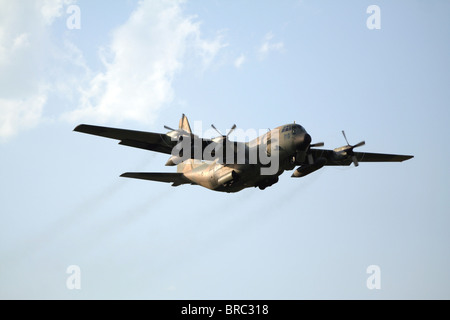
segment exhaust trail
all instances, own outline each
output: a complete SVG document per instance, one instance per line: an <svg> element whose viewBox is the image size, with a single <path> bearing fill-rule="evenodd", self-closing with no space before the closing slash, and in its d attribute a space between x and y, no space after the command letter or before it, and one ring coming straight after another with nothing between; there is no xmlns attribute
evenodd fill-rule
<svg viewBox="0 0 450 320"><path fill-rule="evenodd" d="M108 237L112 237L128 228L131 224L148 215L157 213L153 209L163 201L168 198L174 196L174 194L164 191L150 197L145 201L131 208L124 211L114 218L91 230L91 234L85 237L87 241L80 247L91 248L93 244L99 244L101 240Z"/></svg>
<svg viewBox="0 0 450 320"><path fill-rule="evenodd" d="M22 242L5 255L7 261L14 262L18 260L24 259L37 252L42 248L56 239L69 229L73 227L76 223L82 220L102 206L109 198L121 190L126 185L127 181L118 181L110 185L105 189L86 200L78 205L68 213L46 227L41 231Z"/></svg>
<svg viewBox="0 0 450 320"><path fill-rule="evenodd" d="M278 185L264 191L256 190L249 195L245 195L244 202L239 201L235 202L240 205L236 208L241 211L238 215L234 215L227 221L225 221L224 225L215 235L216 240L221 239L222 245L226 244L227 240L242 236L247 232L264 224L270 219L286 215L288 211L283 209L287 206L292 205L293 198L297 200L299 193L319 181L323 172L318 172L306 180L302 179L295 179L299 186L294 188L284 188L279 190L279 194L275 195L276 189ZM251 209L242 212L242 208L248 208L248 204L253 204Z"/></svg>
<svg viewBox="0 0 450 320"><path fill-rule="evenodd" d="M131 182L125 179L117 178L103 189L76 205L65 214L55 221L46 226L42 230L26 239L21 243L15 246L5 253L2 260L12 264L19 262L34 254L44 247L49 245L69 230L88 217L95 216L99 209L112 197L116 195ZM141 167L149 164L149 158L148 156L137 164L136 167ZM151 154L150 162L154 160L155 156Z"/></svg>

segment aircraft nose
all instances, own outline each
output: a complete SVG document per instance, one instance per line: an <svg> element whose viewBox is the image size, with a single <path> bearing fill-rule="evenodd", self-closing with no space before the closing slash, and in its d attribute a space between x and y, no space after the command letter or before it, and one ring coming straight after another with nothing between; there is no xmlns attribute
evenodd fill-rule
<svg viewBox="0 0 450 320"><path fill-rule="evenodd" d="M298 135L295 139L295 145L297 150L306 150L311 143L312 139L310 135L307 133L306 133L302 135Z"/></svg>
<svg viewBox="0 0 450 320"><path fill-rule="evenodd" d="M310 145L312 141L312 137L307 133L306 132L304 139L304 144L307 144L308 146Z"/></svg>

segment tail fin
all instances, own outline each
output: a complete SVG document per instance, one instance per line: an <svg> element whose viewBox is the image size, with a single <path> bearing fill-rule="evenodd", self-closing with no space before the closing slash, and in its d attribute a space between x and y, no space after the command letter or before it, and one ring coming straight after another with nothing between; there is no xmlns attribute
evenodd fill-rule
<svg viewBox="0 0 450 320"><path fill-rule="evenodd" d="M179 173L183 173L191 170L194 169L194 159L190 159L185 161L177 166L177 172ZM179 124L179 129L181 129L189 133L193 133L192 132L188 119L184 113L181 118Z"/></svg>
<svg viewBox="0 0 450 320"><path fill-rule="evenodd" d="M179 129L181 129L189 133L192 133L190 125L188 119L184 113L181 118L179 124Z"/></svg>

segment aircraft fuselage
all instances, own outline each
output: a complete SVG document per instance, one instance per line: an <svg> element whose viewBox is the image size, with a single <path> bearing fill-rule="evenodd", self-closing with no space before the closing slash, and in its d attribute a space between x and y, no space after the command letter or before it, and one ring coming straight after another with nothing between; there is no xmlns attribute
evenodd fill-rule
<svg viewBox="0 0 450 320"><path fill-rule="evenodd" d="M294 169L296 157L301 156L299 150L305 152L311 142L311 138L304 128L297 124L289 124L276 128L246 144L249 153L253 152L256 154L261 151L255 149L262 145L266 148L264 152L270 154L272 162L264 165L260 163L251 164L247 163L241 164L220 164L216 162L201 162L196 160L198 165L193 169L184 173L185 177L194 183L212 190L231 193L240 191L246 188L257 187L264 189L278 182L280 176L284 171ZM270 176L261 174L261 168L272 166L275 161L277 167ZM272 149L272 144L277 145Z"/></svg>

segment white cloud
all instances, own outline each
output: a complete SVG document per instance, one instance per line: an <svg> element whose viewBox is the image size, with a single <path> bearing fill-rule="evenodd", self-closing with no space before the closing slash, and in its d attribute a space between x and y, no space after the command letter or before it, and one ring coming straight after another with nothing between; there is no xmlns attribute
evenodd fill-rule
<svg viewBox="0 0 450 320"><path fill-rule="evenodd" d="M272 51L276 51L280 52L283 51L284 47L284 43L281 41L277 42L273 42L273 40L274 36L272 32L268 32L265 36L263 40L263 42L259 49L259 54L261 59L263 59Z"/></svg>
<svg viewBox="0 0 450 320"><path fill-rule="evenodd" d="M111 44L105 50L101 57L105 67L104 71L93 75L87 87L81 91L80 106L75 110L63 116L71 121L90 120L99 123L113 122L118 123L125 120L131 120L143 123L151 123L156 118L158 110L172 102L174 98L173 80L176 74L182 70L184 59L189 55L200 57L204 66L208 66L224 45L220 36L210 41L202 39L200 29L200 23L194 21L194 18L185 16L182 10L181 1L155 1L145 0L139 2L138 8L133 12L127 22L114 31Z"/></svg>
<svg viewBox="0 0 450 320"><path fill-rule="evenodd" d="M31 128L41 121L43 109L47 99L47 92L49 87L45 85L45 81L42 76L46 68L46 50L50 45L49 26L55 18L61 16L63 5L73 1L65 0L28 0L20 1L0 0L0 135L0 139L5 140L23 130Z"/></svg>
<svg viewBox="0 0 450 320"><path fill-rule="evenodd" d="M244 54L241 54L234 62L234 64L236 68L240 68L246 60L246 58Z"/></svg>
<svg viewBox="0 0 450 320"><path fill-rule="evenodd" d="M18 36L14 39L13 46L11 51L13 52L29 46L30 44L29 38L30 34L28 33L22 33L22 34Z"/></svg>
<svg viewBox="0 0 450 320"><path fill-rule="evenodd" d="M68 5L77 2L73 0L26 0L20 1L0 0L0 140L4 141L14 135L37 125L50 114L58 119L74 121L91 120L100 123L134 120L143 123L150 123L156 118L158 110L174 101L173 80L187 62L204 69L210 66L222 48L226 46L220 33L208 40L202 35L199 21L194 17L187 16L183 11L183 1L141 0L127 21L113 32L110 44L99 52L99 57L105 66L101 72L95 72L87 65L82 52L64 36L58 39L52 37L52 24L59 18L64 18Z"/></svg>
<svg viewBox="0 0 450 320"><path fill-rule="evenodd" d="M38 94L27 99L4 99L0 98L0 140L7 140L5 139L19 133L17 131L31 128L37 125L40 121L43 108L47 98L45 94Z"/></svg>
<svg viewBox="0 0 450 320"><path fill-rule="evenodd" d="M45 24L47 25L51 25L55 19L56 18L60 17L63 13L63 8L75 2L75 0L41 0L39 5L38 6L41 8L40 11L41 14Z"/></svg>

